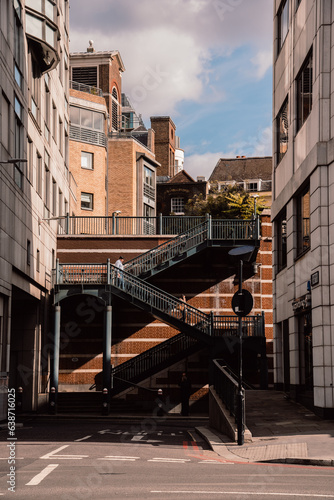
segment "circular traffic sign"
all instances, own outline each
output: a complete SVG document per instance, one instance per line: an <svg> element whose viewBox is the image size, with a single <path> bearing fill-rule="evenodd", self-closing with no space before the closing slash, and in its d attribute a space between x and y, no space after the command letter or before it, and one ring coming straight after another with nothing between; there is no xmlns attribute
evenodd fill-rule
<svg viewBox="0 0 334 500"><path fill-rule="evenodd" d="M251 311L253 307L253 297L251 293L247 290L243 289L241 291L237 291L234 295L232 299L232 308L235 313L239 316L244 316L248 315Z"/></svg>

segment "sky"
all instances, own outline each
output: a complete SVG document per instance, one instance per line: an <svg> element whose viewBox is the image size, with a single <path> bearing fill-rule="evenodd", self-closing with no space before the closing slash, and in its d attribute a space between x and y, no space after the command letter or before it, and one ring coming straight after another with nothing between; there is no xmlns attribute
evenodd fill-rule
<svg viewBox="0 0 334 500"><path fill-rule="evenodd" d="M150 128L150 116L170 116L176 126L176 133L180 138L180 146L185 152L184 169L193 177L204 176L208 179L219 159L240 156L267 156L272 154L271 140L272 106L272 30L273 2L269 0L93 0L70 0L70 52L85 52L92 39L96 51L119 51L125 67L122 79L122 91L126 93L137 113L142 115L145 125Z"/></svg>

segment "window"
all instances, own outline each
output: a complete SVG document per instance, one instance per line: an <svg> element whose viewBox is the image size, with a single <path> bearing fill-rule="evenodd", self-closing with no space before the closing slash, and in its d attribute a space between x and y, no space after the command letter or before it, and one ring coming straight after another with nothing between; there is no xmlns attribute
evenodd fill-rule
<svg viewBox="0 0 334 500"><path fill-rule="evenodd" d="M312 107L312 89L313 67L313 56L312 51L307 58L296 80L297 88L297 123L298 131L302 126L304 122L305 122L311 111Z"/></svg>
<svg viewBox="0 0 334 500"><path fill-rule="evenodd" d="M48 142L49 142L50 138L50 92L48 84L48 80L46 78L45 83L45 104L44 102L45 108L45 136Z"/></svg>
<svg viewBox="0 0 334 500"><path fill-rule="evenodd" d="M28 139L28 164L27 177L30 183L32 184L33 182L33 173L34 153L34 147L32 139L29 136Z"/></svg>
<svg viewBox="0 0 334 500"><path fill-rule="evenodd" d="M49 154L45 151L45 170L44 175L45 173L45 178L44 182L45 184L44 201L47 211L49 211L50 207L50 191L51 187L50 185L51 181L50 166L50 158ZM49 216L49 214L46 215Z"/></svg>
<svg viewBox="0 0 334 500"><path fill-rule="evenodd" d="M146 166L144 166L144 196L154 201L155 201L155 194L154 177L154 173L151 169Z"/></svg>
<svg viewBox="0 0 334 500"><path fill-rule="evenodd" d="M38 151L36 152L37 162L37 172L36 187L37 193L40 195L38 196L42 196L42 158Z"/></svg>
<svg viewBox="0 0 334 500"><path fill-rule="evenodd" d="M297 199L297 256L301 255L310 248L310 193L309 187L303 191Z"/></svg>
<svg viewBox="0 0 334 500"><path fill-rule="evenodd" d="M171 198L171 212L175 214L184 214L184 198L179 197L177 198Z"/></svg>
<svg viewBox="0 0 334 500"><path fill-rule="evenodd" d="M286 211L286 207L280 215L276 221L276 226L277 248L277 264L278 272L284 268L287 264L287 230Z"/></svg>
<svg viewBox="0 0 334 500"><path fill-rule="evenodd" d="M57 210L57 186L56 181L53 177L52 179L52 212L53 216L56 216Z"/></svg>
<svg viewBox="0 0 334 500"><path fill-rule="evenodd" d="M81 151L81 167L87 169L93 170L94 166L93 161L93 153Z"/></svg>
<svg viewBox="0 0 334 500"><path fill-rule="evenodd" d="M57 137L57 111L55 103L53 101L52 106L52 131L53 137L56 143Z"/></svg>
<svg viewBox="0 0 334 500"><path fill-rule="evenodd" d="M118 100L118 96L116 88L114 87L112 91L112 127L114 130L118 130L118 109L119 105Z"/></svg>
<svg viewBox="0 0 334 500"><path fill-rule="evenodd" d="M144 218L145 216L144 223L144 234L154 234L154 209L148 205L144 204Z"/></svg>
<svg viewBox="0 0 334 500"><path fill-rule="evenodd" d="M39 65L34 58L31 53L29 59L30 63L29 68L30 92L30 110L33 116L38 123L39 121L39 114L40 92L40 76Z"/></svg>
<svg viewBox="0 0 334 500"><path fill-rule="evenodd" d="M18 1L15 7L15 12L16 12L14 24L14 55L15 61L18 67L21 68L23 67L23 43L24 45L23 37L23 33L21 21L21 10L22 8Z"/></svg>
<svg viewBox="0 0 334 500"><path fill-rule="evenodd" d="M27 259L27 265L30 266L31 262L31 242L28 238L27 243L27 255L26 253Z"/></svg>
<svg viewBox="0 0 334 500"><path fill-rule="evenodd" d="M87 128L95 130L103 131L103 114L101 113L82 108L74 107L76 106L70 106L70 115L71 125L79 125L80 127Z"/></svg>
<svg viewBox="0 0 334 500"><path fill-rule="evenodd" d="M278 165L286 153L288 146L288 100L286 100L281 109L278 115L276 120L277 136L277 163Z"/></svg>
<svg viewBox="0 0 334 500"><path fill-rule="evenodd" d="M40 272L40 251L38 250L37 249L36 265L36 271L39 272Z"/></svg>
<svg viewBox="0 0 334 500"><path fill-rule="evenodd" d="M2 98L2 129L1 127L2 133L2 144L5 149L9 152L9 141L10 119L10 106L9 102L3 93Z"/></svg>
<svg viewBox="0 0 334 500"><path fill-rule="evenodd" d="M86 193L82 192L81 195L81 209L86 210L93 210L93 194L89 193Z"/></svg>
<svg viewBox="0 0 334 500"><path fill-rule="evenodd" d="M23 109L21 104L15 95L14 104L15 113L14 136L15 141L14 146L14 152L15 158L22 158L23 150L23 130L22 119ZM14 180L17 186L21 189L23 188L23 173L20 168L20 163L16 163L18 164L14 164Z"/></svg>
<svg viewBox="0 0 334 500"><path fill-rule="evenodd" d="M15 80L20 89L22 89L22 87L23 77L21 72L17 65L15 63L14 72Z"/></svg>
<svg viewBox="0 0 334 500"><path fill-rule="evenodd" d="M64 131L63 124L62 120L59 118L58 130L59 134L59 139L58 143L59 145L59 150L62 156L63 156L63 142L64 144L63 137Z"/></svg>
<svg viewBox="0 0 334 500"><path fill-rule="evenodd" d="M278 12L278 53L279 53L283 45L288 32L289 26L289 0L283 0L283 1Z"/></svg>
<svg viewBox="0 0 334 500"><path fill-rule="evenodd" d="M260 190L260 182L256 181L252 181L254 182L248 182L247 185L247 190L251 192L256 192Z"/></svg>

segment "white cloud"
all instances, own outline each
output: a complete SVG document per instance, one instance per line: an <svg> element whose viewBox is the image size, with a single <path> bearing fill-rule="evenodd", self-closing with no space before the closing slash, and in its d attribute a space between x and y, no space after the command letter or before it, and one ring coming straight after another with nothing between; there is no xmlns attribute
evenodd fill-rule
<svg viewBox="0 0 334 500"><path fill-rule="evenodd" d="M220 158L234 158L237 156L258 157L267 156L271 156L272 152L272 130L270 126L261 130L257 136L250 137L246 140L233 143L223 152L209 152L202 154L185 155L184 168L195 180L197 176L205 176L207 180L208 180L217 163ZM188 151L186 147L184 151Z"/></svg>
<svg viewBox="0 0 334 500"><path fill-rule="evenodd" d="M262 51L262 47L271 43L272 9L268 7L268 0L186 0L108 0L96 0L93 10L89 0L71 0L70 32L71 36L71 51L85 51L89 39L93 39L96 50L119 50L126 68L123 79L123 88L130 96L136 109L146 117L153 114L177 114L177 104L185 100L198 101L208 95L207 91L211 84L213 91L208 93L217 101L224 99L223 82L214 82L215 76L214 68L216 58L230 56L239 46L246 45L252 48L257 54L253 59L259 78L267 69L267 53ZM158 75L151 75L159 68Z"/></svg>
<svg viewBox="0 0 334 500"><path fill-rule="evenodd" d="M256 76L258 79L262 79L268 70L272 65L272 60L273 54L271 49L267 50L262 50L257 53L255 57L251 59L252 64L256 67Z"/></svg>

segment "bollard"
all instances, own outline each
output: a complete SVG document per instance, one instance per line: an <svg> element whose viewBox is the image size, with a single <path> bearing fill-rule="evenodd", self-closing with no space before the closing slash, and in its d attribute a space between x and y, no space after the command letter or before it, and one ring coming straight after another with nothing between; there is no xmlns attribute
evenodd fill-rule
<svg viewBox="0 0 334 500"><path fill-rule="evenodd" d="M21 387L19 387L17 392L17 396L16 409L17 413L21 413L22 412L23 394L23 388Z"/></svg>
<svg viewBox="0 0 334 500"><path fill-rule="evenodd" d="M102 393L102 415L108 415L110 410L109 396L109 392L107 388L103 388Z"/></svg>

